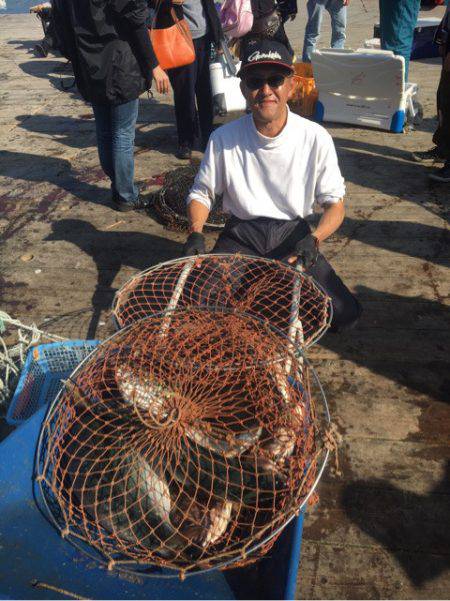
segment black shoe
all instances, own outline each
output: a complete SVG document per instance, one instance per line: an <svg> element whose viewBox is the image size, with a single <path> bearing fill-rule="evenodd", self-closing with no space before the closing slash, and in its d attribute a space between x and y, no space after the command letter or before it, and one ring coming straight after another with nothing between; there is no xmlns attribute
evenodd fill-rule
<svg viewBox="0 0 450 601"><path fill-rule="evenodd" d="M48 56L49 50L47 46L44 42L40 43L39 43L34 46L34 51L35 55L42 58L46 58Z"/></svg>
<svg viewBox="0 0 450 601"><path fill-rule="evenodd" d="M187 145L180 145L175 155L177 159L187 160L191 159L192 151L192 149Z"/></svg>
<svg viewBox="0 0 450 601"><path fill-rule="evenodd" d="M436 146L426 151L419 151L411 153L411 157L414 161L419 162L444 162L445 158L440 154L438 147Z"/></svg>
<svg viewBox="0 0 450 601"><path fill-rule="evenodd" d="M113 198L113 203L114 207L117 211L124 212L128 212L134 210L145 210L148 206L148 201L141 196L138 196L137 200L132 203L126 202L122 200L117 198Z"/></svg>
<svg viewBox="0 0 450 601"><path fill-rule="evenodd" d="M429 174L429 178L435 181L443 183L449 183L450 181L450 161L447 161L443 167L434 172Z"/></svg>

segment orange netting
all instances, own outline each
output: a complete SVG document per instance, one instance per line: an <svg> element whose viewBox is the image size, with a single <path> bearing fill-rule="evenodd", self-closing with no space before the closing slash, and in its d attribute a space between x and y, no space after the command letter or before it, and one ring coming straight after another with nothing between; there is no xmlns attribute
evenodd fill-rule
<svg viewBox="0 0 450 601"><path fill-rule="evenodd" d="M149 569L153 566L182 574L251 561L259 553L265 553L282 527L297 513L313 489L326 454L317 407L326 406L320 390L312 384L310 369L292 343L256 318L234 312L191 309L149 317L121 331L100 346L74 374L44 420L37 455L37 477L47 509L63 536L94 548L110 567Z"/></svg>
<svg viewBox="0 0 450 601"><path fill-rule="evenodd" d="M168 309L204 306L212 308L227 307L259 317L267 321L272 328L277 328L292 339L292 326L297 328L297 341L305 348L317 340L326 330L331 320L331 301L311 278L301 273L291 266L278 261L235 254L231 255L207 255L184 258L155 266L135 276L117 292L113 306L113 313L119 327L123 327L143 318Z"/></svg>

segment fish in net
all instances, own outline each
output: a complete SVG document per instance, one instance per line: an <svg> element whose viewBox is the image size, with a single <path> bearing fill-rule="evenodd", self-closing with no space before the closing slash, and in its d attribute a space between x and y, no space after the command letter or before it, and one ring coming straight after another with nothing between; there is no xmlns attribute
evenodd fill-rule
<svg viewBox="0 0 450 601"><path fill-rule="evenodd" d="M163 223L170 229L181 231L188 231L189 225L187 214L186 199L193 184L198 168L192 165L176 168L176 169L166 174L161 189L152 195L151 206ZM212 203L211 209L209 213L208 219L205 225L206 229L215 230L223 228L227 217L222 210L222 196L217 196Z"/></svg>
<svg viewBox="0 0 450 601"><path fill-rule="evenodd" d="M63 536L91 552L111 568L142 571L162 570L163 575L181 575L249 563L269 549L284 526L298 513L316 486L328 454L321 438L327 421L326 402L309 365L300 360L300 350L261 320L232 311L193 309L168 312L141 320L124 329L102 344L74 373L44 420L36 456L36 478L49 515Z"/></svg>

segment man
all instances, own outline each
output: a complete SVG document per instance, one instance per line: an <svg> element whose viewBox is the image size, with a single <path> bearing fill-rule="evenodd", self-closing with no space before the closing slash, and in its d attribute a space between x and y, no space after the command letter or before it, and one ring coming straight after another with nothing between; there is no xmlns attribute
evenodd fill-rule
<svg viewBox="0 0 450 601"><path fill-rule="evenodd" d="M292 58L285 46L273 40L253 40L245 47L240 74L241 88L252 113L217 129L212 135L198 174L187 199L190 233L184 248L186 256L205 252L203 227L208 217L212 198L223 193L223 210L231 215L213 250L214 253L241 253L294 262L300 257L308 274L321 284L331 298L334 308L333 326L335 330L355 322L361 311L359 303L345 286L319 251L320 244L338 229L344 218L343 198L345 189L332 139L323 127L291 113L286 105L292 91ZM304 218L312 213L315 203L325 210L313 235Z"/></svg>
<svg viewBox="0 0 450 601"><path fill-rule="evenodd" d="M424 162L431 161L434 163L443 163L442 167L430 173L429 176L432 180L444 183L450 183L450 7L448 5L435 37L435 41L439 46L443 61L439 85L437 92L437 102L438 126L433 136L434 147L427 151L419 151L412 154L412 158L418 162Z"/></svg>
<svg viewBox="0 0 450 601"><path fill-rule="evenodd" d="M303 53L302 61L307 63L311 63L311 56L315 49L317 40L319 36L324 10L326 9L330 15L332 32L331 43L331 48L344 48L346 36L345 32L347 20L347 7L350 0L308 0L307 5L308 19L305 30Z"/></svg>
<svg viewBox="0 0 450 601"><path fill-rule="evenodd" d="M147 27L149 12L147 0L53 0L53 16L61 52L72 64L77 87L84 99L92 104L95 118L99 158L102 168L111 181L113 207L120 211L127 211L144 206L134 179L134 143L139 97L142 92L149 89L153 78L160 93L167 93L169 89L169 78L159 66L152 48Z"/></svg>
<svg viewBox="0 0 450 601"><path fill-rule="evenodd" d="M403 56L405 60L405 82L408 82L409 66L410 58L414 35L414 31L417 21L418 15L420 8L420 0L379 0L380 20L381 48L385 50L392 50L394 54Z"/></svg>

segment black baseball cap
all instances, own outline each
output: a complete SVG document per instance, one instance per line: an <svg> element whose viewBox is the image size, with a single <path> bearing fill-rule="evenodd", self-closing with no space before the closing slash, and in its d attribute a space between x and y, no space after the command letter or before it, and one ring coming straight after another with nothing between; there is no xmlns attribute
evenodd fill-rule
<svg viewBox="0 0 450 601"><path fill-rule="evenodd" d="M284 44L270 39L254 39L247 42L243 50L242 57L241 67L237 75L240 77L249 69L253 66L266 64L271 65L278 65L292 72L294 71L292 64L293 57Z"/></svg>

